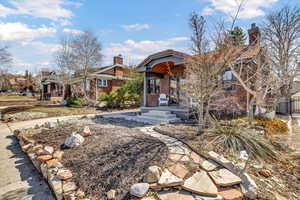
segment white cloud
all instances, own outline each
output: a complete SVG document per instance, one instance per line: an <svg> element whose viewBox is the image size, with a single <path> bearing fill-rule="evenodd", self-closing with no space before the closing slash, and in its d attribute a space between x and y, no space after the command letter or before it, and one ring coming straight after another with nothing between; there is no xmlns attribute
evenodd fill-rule
<svg viewBox="0 0 300 200"><path fill-rule="evenodd" d="M133 62L136 63L140 61L151 54L164 50L169 49L185 50L186 49L182 46L186 46L187 45L182 45L183 42L186 42L190 39L186 37L173 37L175 38L170 38L166 40L159 40L155 41L147 40L137 42L133 40L127 40L122 43L114 43L110 44L110 47L104 49L104 52L103 52L106 57L105 64L111 64L111 58L116 55L122 54L129 62ZM130 63L128 64L132 64L134 63Z"/></svg>
<svg viewBox="0 0 300 200"><path fill-rule="evenodd" d="M214 13L214 9L213 9L209 7L205 7L202 11L201 14L204 16L208 16L213 14Z"/></svg>
<svg viewBox="0 0 300 200"><path fill-rule="evenodd" d="M14 14L19 15L27 15L40 18L47 18L53 20L63 19L62 18L68 19L72 18L74 14L73 15L72 11L64 7L64 5L72 5L76 7L80 6L81 4L77 2L70 3L68 0L8 0L8 3L14 8L7 8L0 4L0 16L6 16Z"/></svg>
<svg viewBox="0 0 300 200"><path fill-rule="evenodd" d="M22 40L31 40L37 38L47 37L52 36L56 33L56 29L51 27L42 26L38 28L34 29L29 27L25 24L23 24L19 22L14 22L16 23L0 23L0 39L5 41Z"/></svg>
<svg viewBox="0 0 300 200"><path fill-rule="evenodd" d="M83 33L83 31L75 29L71 29L65 28L63 30L64 33L67 33L75 35L79 35Z"/></svg>
<svg viewBox="0 0 300 200"><path fill-rule="evenodd" d="M208 7L204 8L203 12L208 14L214 11L215 10L224 12L225 14L230 16L234 15L238 7L239 3L243 1L243 6L239 14L239 18L247 19L264 15L264 9L267 8L271 7L274 3L278 2L278 0L231 0L203 0L210 2L212 8Z"/></svg>
<svg viewBox="0 0 300 200"><path fill-rule="evenodd" d="M128 25L122 25L121 27L127 31L139 31L147 29L151 28L150 27L150 25L148 24L132 24Z"/></svg>

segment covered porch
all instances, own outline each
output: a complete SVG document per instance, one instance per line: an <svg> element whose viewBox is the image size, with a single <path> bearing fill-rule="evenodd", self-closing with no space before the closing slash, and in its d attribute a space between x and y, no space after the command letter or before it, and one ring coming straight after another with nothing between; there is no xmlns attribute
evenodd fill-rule
<svg viewBox="0 0 300 200"><path fill-rule="evenodd" d="M136 71L143 73L144 77L144 91L142 105L142 110L155 109L170 111L177 110L186 110L189 106L188 100L186 96L182 90L182 86L184 82L184 68L185 70L184 60L188 55L172 50L167 50L150 56L143 61L138 67ZM164 97L164 103L160 100Z"/></svg>

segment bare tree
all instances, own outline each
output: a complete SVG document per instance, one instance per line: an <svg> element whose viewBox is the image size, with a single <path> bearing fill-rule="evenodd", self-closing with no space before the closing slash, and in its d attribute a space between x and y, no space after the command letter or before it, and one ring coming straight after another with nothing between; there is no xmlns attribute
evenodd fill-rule
<svg viewBox="0 0 300 200"><path fill-rule="evenodd" d="M267 52L272 64L273 70L279 78L285 81L280 90L278 90L278 97L290 97L290 91L292 87L293 81L296 76L299 75L300 49L300 8L298 7L285 6L281 9L273 12L267 15L264 23L263 30L263 40L268 48Z"/></svg>
<svg viewBox="0 0 300 200"><path fill-rule="evenodd" d="M1 75L0 82L0 89L1 89L5 88L8 84L8 81L7 66L12 63L12 55L7 51L8 47L4 46L6 47L0 47L0 77Z"/></svg>
<svg viewBox="0 0 300 200"><path fill-rule="evenodd" d="M55 61L58 67L58 72L57 77L58 81L62 84L63 88L63 96L65 96L64 94L66 85L70 83L71 76L73 71L73 65L72 46L72 38L71 36L67 36L60 39L60 46L58 50L55 54Z"/></svg>
<svg viewBox="0 0 300 200"><path fill-rule="evenodd" d="M189 22L190 27L192 31L191 42L192 40L192 50L194 54L199 54L203 52L207 48L208 42L207 44L207 40L205 37L206 22L203 16L201 16L198 14L194 12L191 15Z"/></svg>
<svg viewBox="0 0 300 200"><path fill-rule="evenodd" d="M101 51L102 49L101 44L98 40L96 36L94 36L92 32L88 31L85 31L84 33L76 37L72 40L71 47L72 50L71 55L72 69L82 76L83 80L83 89L85 97L87 98L87 79L90 72L90 69L100 64L102 57Z"/></svg>

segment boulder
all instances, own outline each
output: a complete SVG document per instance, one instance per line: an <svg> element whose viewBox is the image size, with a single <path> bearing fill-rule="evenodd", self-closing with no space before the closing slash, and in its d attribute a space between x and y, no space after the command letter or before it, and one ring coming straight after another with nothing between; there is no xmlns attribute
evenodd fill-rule
<svg viewBox="0 0 300 200"><path fill-rule="evenodd" d="M110 200L116 200L116 190L109 190L107 193L107 199Z"/></svg>
<svg viewBox="0 0 300 200"><path fill-rule="evenodd" d="M166 187L177 186L182 185L183 183L183 179L176 176L172 174L169 170L165 169L162 173L162 174L158 182L158 184Z"/></svg>
<svg viewBox="0 0 300 200"><path fill-rule="evenodd" d="M91 131L90 130L89 126L85 126L83 130L80 135L84 137L87 137L92 135Z"/></svg>
<svg viewBox="0 0 300 200"><path fill-rule="evenodd" d="M197 194L206 195L215 195L215 197L218 193L218 189L217 188L205 171L201 170L202 171L197 172L190 177L191 178L186 179L182 187L186 190Z"/></svg>
<svg viewBox="0 0 300 200"><path fill-rule="evenodd" d="M48 182L50 185L54 193L57 200L61 200L63 199L63 195L62 182L59 178L60 177L55 176L51 177L48 181Z"/></svg>
<svg viewBox="0 0 300 200"><path fill-rule="evenodd" d="M64 169L59 169L57 173L57 176L62 180L67 180L73 177L72 172L70 170Z"/></svg>
<svg viewBox="0 0 300 200"><path fill-rule="evenodd" d="M241 177L242 181L243 181L241 185L241 190L244 195L245 196L251 199L256 199L257 195L258 188L254 180L246 173L244 173Z"/></svg>
<svg viewBox="0 0 300 200"><path fill-rule="evenodd" d="M211 177L216 185L219 186L223 187L230 186L238 184L242 182L241 178L237 176L228 170L224 168L217 171L215 171L209 172L210 177Z"/></svg>
<svg viewBox="0 0 300 200"><path fill-rule="evenodd" d="M37 161L38 160L42 162L45 162L51 159L52 159L52 155L41 155L37 157Z"/></svg>
<svg viewBox="0 0 300 200"><path fill-rule="evenodd" d="M79 146L84 142L84 138L79 134L75 133L72 133L72 135L70 137L66 138L65 143L64 142L65 146L66 146L70 148L78 147Z"/></svg>
<svg viewBox="0 0 300 200"><path fill-rule="evenodd" d="M55 151L53 154L53 158L57 159L57 160L61 161L64 153L63 151Z"/></svg>
<svg viewBox="0 0 300 200"><path fill-rule="evenodd" d="M133 197L134 196L141 198L144 197L147 193L149 189L149 184L147 183L139 183L132 185L130 189L130 193Z"/></svg>
<svg viewBox="0 0 300 200"><path fill-rule="evenodd" d="M260 175L265 177L266 178L271 177L272 176L272 172L270 170L266 169L262 169L258 171L260 172L259 173Z"/></svg>
<svg viewBox="0 0 300 200"><path fill-rule="evenodd" d="M54 150L54 148L50 146L45 146L44 149L44 154L49 155L53 154Z"/></svg>
<svg viewBox="0 0 300 200"><path fill-rule="evenodd" d="M238 174L243 170L237 166L232 162L228 160L221 155L220 155L217 153L213 151L209 151L207 156L212 160L220 164L226 168L230 171L235 174Z"/></svg>
<svg viewBox="0 0 300 200"><path fill-rule="evenodd" d="M62 185L63 189L63 192L66 193L73 191L75 191L77 188L76 184L73 182L69 182L63 181L63 187Z"/></svg>
<svg viewBox="0 0 300 200"><path fill-rule="evenodd" d="M148 183L154 183L158 182L160 177L162 173L162 169L160 167L156 166L150 166L147 171L146 174L145 181Z"/></svg>

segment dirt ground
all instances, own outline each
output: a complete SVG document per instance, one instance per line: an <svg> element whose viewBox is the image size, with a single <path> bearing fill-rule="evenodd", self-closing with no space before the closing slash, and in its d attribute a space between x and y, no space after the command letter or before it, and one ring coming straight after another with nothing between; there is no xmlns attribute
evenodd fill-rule
<svg viewBox="0 0 300 200"><path fill-rule="evenodd" d="M72 149L64 149L65 154L62 163L74 173L74 180L83 191L92 199L97 199L106 200L106 194L109 190L113 189L117 190L117 199L127 199L129 189L132 184L140 182L144 176L147 168L152 165L162 165L167 157L167 148L164 143L155 138L144 134L138 128L144 124L118 119L98 119L96 125L89 125L93 135L84 139L86 140L80 147ZM82 130L83 126L70 125L43 131L42 133L32 136L38 143L51 145L56 149L60 149L66 138L73 132Z"/></svg>
<svg viewBox="0 0 300 200"><path fill-rule="evenodd" d="M275 191L279 194L288 198L292 198L294 194L300 196L300 152L296 152L289 149L289 147L285 144L280 144L275 142L274 148L279 152L278 160L270 160L263 162L264 168L270 170L272 174L272 176L268 178L263 177L258 173L259 169L255 168L254 163L249 167L248 172L253 175L256 182L259 187L259 195L258 199L263 200L274 200ZM201 136L197 134L197 128L196 126L180 124L167 125L156 127L155 130L161 133L181 139L192 147L197 151L200 152L213 150L226 157L228 156L220 150L210 146L211 147L205 146L208 142L203 140ZM257 160L255 164L259 163Z"/></svg>

